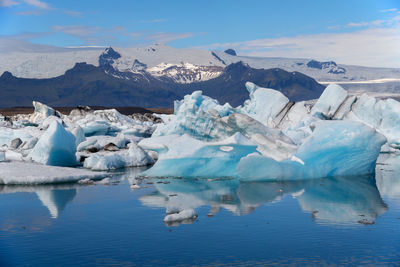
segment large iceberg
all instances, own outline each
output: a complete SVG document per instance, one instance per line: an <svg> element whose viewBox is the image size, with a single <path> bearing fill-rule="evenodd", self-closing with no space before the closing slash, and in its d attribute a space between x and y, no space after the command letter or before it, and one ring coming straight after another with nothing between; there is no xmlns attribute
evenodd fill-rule
<svg viewBox="0 0 400 267"><path fill-rule="evenodd" d="M238 166L238 172L241 178L245 180L291 180L337 176L363 175L375 172L375 164L380 151L381 146L386 142L386 138L371 128L359 122L341 121L321 121L316 124L313 132L297 150L292 159L281 161L277 161L271 158L253 154L249 155L241 160Z"/></svg>
<svg viewBox="0 0 400 267"><path fill-rule="evenodd" d="M217 101L203 95L198 91L186 96L183 100L175 103L175 115L158 127L151 138L143 140L138 144L143 148L156 151L159 155L158 162L145 174L156 176L173 176L206 177L225 176L238 177L243 180L291 180L338 176L361 175L374 173L376 160L383 144L388 140L394 147L398 136L396 123L400 114L398 102L394 100L366 101L366 96L349 96L346 90L337 85L329 85L317 101L307 101L292 103L278 91L259 87L251 83L245 83L250 95L243 107L233 108L226 105L222 106ZM238 135L252 143L252 147L238 143L233 148L222 152L216 143ZM358 113L368 105L370 115L363 117L358 115Z"/></svg>
<svg viewBox="0 0 400 267"><path fill-rule="evenodd" d="M197 140L187 135L180 136L167 144L167 152L160 154L158 160L154 166L144 173L150 176L174 176L197 177L219 177L224 176L237 177L236 167L241 158L251 153L256 152L257 145L239 133L231 137L221 141L213 142L208 142Z"/></svg>

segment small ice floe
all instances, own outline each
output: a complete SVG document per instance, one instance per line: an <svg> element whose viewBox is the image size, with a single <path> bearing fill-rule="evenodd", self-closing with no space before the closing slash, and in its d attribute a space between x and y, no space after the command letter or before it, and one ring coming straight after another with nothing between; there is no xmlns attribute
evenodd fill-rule
<svg viewBox="0 0 400 267"><path fill-rule="evenodd" d="M94 183L94 181L90 179L86 178L84 179L82 179L78 181L79 184L88 185L93 185Z"/></svg>
<svg viewBox="0 0 400 267"><path fill-rule="evenodd" d="M198 216L194 209L187 209L180 211L181 212L166 215L164 219L162 220L166 223L181 222L187 221L191 221L195 220Z"/></svg>
<svg viewBox="0 0 400 267"><path fill-rule="evenodd" d="M135 190L136 189L140 189L141 187L140 186L136 184L132 184L130 187L130 189Z"/></svg>
<svg viewBox="0 0 400 267"><path fill-rule="evenodd" d="M68 182L77 182L83 179L88 179L93 180L102 179L110 175L106 173L100 172L94 172L82 169L65 167L51 166L28 162L0 162L0 184L21 184L25 185L40 184L63 183Z"/></svg>
<svg viewBox="0 0 400 267"><path fill-rule="evenodd" d="M111 179L109 178L105 178L99 181L95 181L95 184L100 185L109 185L111 183Z"/></svg>

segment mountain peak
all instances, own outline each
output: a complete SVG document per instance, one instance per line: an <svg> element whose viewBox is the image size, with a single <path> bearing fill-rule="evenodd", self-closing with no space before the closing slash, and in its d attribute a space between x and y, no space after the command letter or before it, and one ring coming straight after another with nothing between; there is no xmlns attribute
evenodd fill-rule
<svg viewBox="0 0 400 267"><path fill-rule="evenodd" d="M237 56L237 54L235 50L230 48L224 51L225 53L233 56Z"/></svg>

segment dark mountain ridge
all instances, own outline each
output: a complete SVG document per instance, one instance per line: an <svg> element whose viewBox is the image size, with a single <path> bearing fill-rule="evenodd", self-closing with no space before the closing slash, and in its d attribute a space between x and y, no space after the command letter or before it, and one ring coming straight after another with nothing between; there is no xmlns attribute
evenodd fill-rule
<svg viewBox="0 0 400 267"><path fill-rule="evenodd" d="M177 83L168 77L155 77L145 71L131 72L119 72L112 67L112 61L120 55L114 51L110 49L102 59L99 67L83 63L78 63L63 75L54 78L40 79L16 78L9 72L4 72L0 77L0 107L30 106L33 100L39 101L52 106L71 106L84 105L114 107L132 106L151 107L172 107L174 101L195 90L202 90L204 94L217 99L222 103L229 102L233 107L242 104L244 100L248 98L248 93L244 85L248 80L260 86L276 89L280 91L293 101L297 101L318 98L325 87L306 75L296 72L289 72L279 69L254 69L241 62L228 65L220 76L206 81L184 84Z"/></svg>

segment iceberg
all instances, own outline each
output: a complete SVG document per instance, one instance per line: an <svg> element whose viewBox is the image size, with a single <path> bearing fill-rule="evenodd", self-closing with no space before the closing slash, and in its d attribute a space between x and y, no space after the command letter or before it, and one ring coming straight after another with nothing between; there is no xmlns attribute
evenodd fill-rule
<svg viewBox="0 0 400 267"><path fill-rule="evenodd" d="M196 177L238 177L236 167L241 158L251 153L256 153L257 145L239 133L238 133L222 141L210 142L201 141L193 138L188 135L184 135L179 137L167 144L168 148L166 152L159 154L159 158L154 166L144 173L149 176L173 176Z"/></svg>
<svg viewBox="0 0 400 267"><path fill-rule="evenodd" d="M325 119L330 119L334 116L336 112L347 97L347 91L340 86L335 84L330 84L324 91L316 103L313 107L311 111L312 115L316 115Z"/></svg>
<svg viewBox="0 0 400 267"><path fill-rule="evenodd" d="M159 125L153 134L153 136L158 136L178 134L179 135L188 134L199 139L208 140L217 140L226 138L234 133L229 133L229 127L219 119L237 111L228 104L221 106L218 101L203 95L201 91L195 91L190 95L186 95L182 101L175 101L174 106L175 115L169 122Z"/></svg>
<svg viewBox="0 0 400 267"><path fill-rule="evenodd" d="M29 120L30 122L39 124L40 123L44 121L47 118L51 116L61 117L61 114L50 107L46 105L36 101L33 101L34 111L34 113L30 115Z"/></svg>
<svg viewBox="0 0 400 267"><path fill-rule="evenodd" d="M276 127L279 122L275 120L279 115L289 103L289 99L280 92L276 90L265 88L260 87L250 82L246 82L245 86L249 92L250 100L246 100L242 109L241 108L241 112L248 115L253 118L259 121L265 125L272 127Z"/></svg>
<svg viewBox="0 0 400 267"><path fill-rule="evenodd" d="M386 142L386 138L371 128L362 123L349 121L321 121L315 124L315 128L312 135L307 138L290 160L277 161L271 158L255 154L251 154L241 159L237 167L239 175L243 180L293 180L339 176L362 175L374 173L376 161L382 145Z"/></svg>
<svg viewBox="0 0 400 267"><path fill-rule="evenodd" d="M84 162L84 167L87 168L98 171L102 171L122 168L129 167L136 167L150 165L154 163L153 158L148 155L144 150L139 147L134 143L129 143L129 149L113 152L98 152L90 155Z"/></svg>
<svg viewBox="0 0 400 267"><path fill-rule="evenodd" d="M27 185L44 184L57 183L76 182L82 179L88 178L94 180L102 179L108 176L108 174L99 172L94 172L82 169L53 166L48 166L36 163L24 162L1 162L0 165L1 172L0 173L0 184L6 184L10 185L12 184Z"/></svg>
<svg viewBox="0 0 400 267"><path fill-rule="evenodd" d="M76 149L75 136L64 128L58 121L53 121L48 128L42 135L34 147L29 154L28 158L32 159L33 161L48 165L59 166L76 166L77 164L76 155L75 157Z"/></svg>

